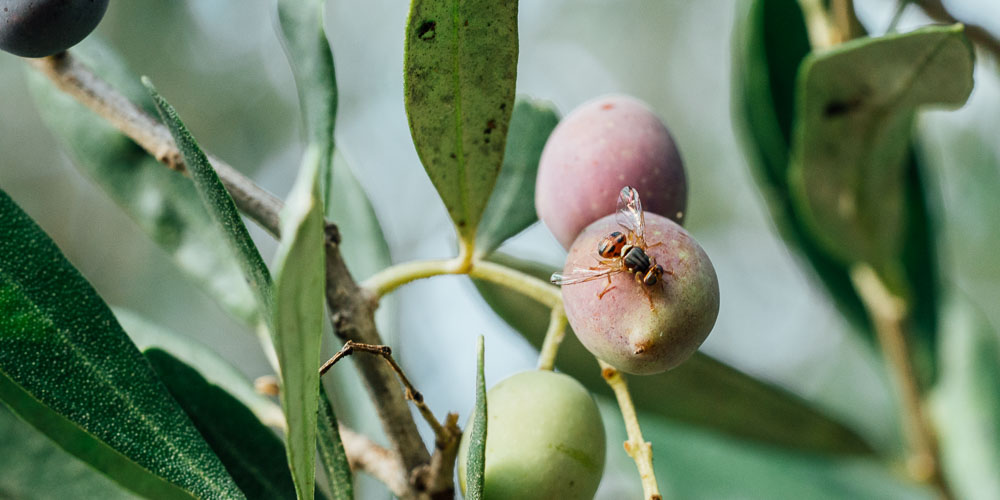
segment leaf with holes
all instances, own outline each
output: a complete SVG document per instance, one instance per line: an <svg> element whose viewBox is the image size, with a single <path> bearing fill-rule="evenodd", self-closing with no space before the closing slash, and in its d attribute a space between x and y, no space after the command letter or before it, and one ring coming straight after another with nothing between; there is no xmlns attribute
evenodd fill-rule
<svg viewBox="0 0 1000 500"><path fill-rule="evenodd" d="M905 178L914 111L919 106L929 104L961 106L972 91L973 51L961 25L945 27L927 27L911 33L850 41L822 53L810 55L802 64L797 84L798 97L790 172L790 188L798 209L814 237L830 252L847 263L865 262L882 271L891 281L895 272L890 265L901 254L907 221Z"/></svg>
<svg viewBox="0 0 1000 500"><path fill-rule="evenodd" d="M541 153L549 136L559 121L559 115L550 103L522 97L515 104L510 124L502 168L478 228L476 243L476 252L480 257L490 254L505 241L519 233L538 220L534 202L535 185Z"/></svg>
<svg viewBox="0 0 1000 500"><path fill-rule="evenodd" d="M0 190L0 397L13 411L65 449L134 492L153 498L243 497L221 463L118 324L108 307L41 229Z"/></svg>
<svg viewBox="0 0 1000 500"><path fill-rule="evenodd" d="M489 199L502 164L508 127L514 103L518 44L516 1L499 2L486 0L451 1L412 0L405 37L404 74L405 105L412 137L419 157L445 205L465 247L473 246L478 224Z"/></svg>

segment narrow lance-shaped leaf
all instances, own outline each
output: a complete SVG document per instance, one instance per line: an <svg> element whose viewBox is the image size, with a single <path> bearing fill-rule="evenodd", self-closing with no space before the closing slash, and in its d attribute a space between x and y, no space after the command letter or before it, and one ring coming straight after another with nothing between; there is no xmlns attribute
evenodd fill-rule
<svg viewBox="0 0 1000 500"><path fill-rule="evenodd" d="M453 220L463 245L470 247L474 242L477 227L499 173L504 153L506 136L514 102L518 47L517 28L517 1L461 0L412 0L405 36L404 74L405 104L412 137L419 157Z"/></svg>
<svg viewBox="0 0 1000 500"><path fill-rule="evenodd" d="M261 422L273 427L284 428L284 418L281 408L269 398L257 392L252 384L241 371L214 351L192 338L183 336L160 325L155 324L131 311L120 308L113 308L116 318L134 343L142 351L155 348L165 351L182 362L196 369L209 383L217 386L240 401L245 406L251 410Z"/></svg>
<svg viewBox="0 0 1000 500"><path fill-rule="evenodd" d="M309 148L282 214L281 229L282 237L275 259L275 289L273 327L273 340L280 367L282 383L281 400L287 423L287 454L299 499L313 499L316 449L320 353L324 320L325 258L323 209L318 188L319 151Z"/></svg>
<svg viewBox="0 0 1000 500"><path fill-rule="evenodd" d="M332 196L331 189L334 184L333 167L335 120L338 102L338 95L333 57L323 26L325 1L321 0L277 0L278 23L286 54L293 71L299 96L300 107L309 142L320 149L319 185L326 214L330 205Z"/></svg>
<svg viewBox="0 0 1000 500"><path fill-rule="evenodd" d="M856 40L808 57L803 63L798 78L798 102L791 160L790 181L793 196L814 237L832 253L847 263L865 262L879 269L891 280L895 277L891 265L901 253L907 220L904 178L915 107L927 104L958 106L966 101L972 90L973 50L960 25L946 27L928 27L906 34Z"/></svg>
<svg viewBox="0 0 1000 500"><path fill-rule="evenodd" d="M249 500L295 499L294 485L284 459L284 445L276 435L256 418L253 412L224 390L206 380L198 371L164 351L156 348L145 350L145 356L173 396L192 420L196 428L218 456L236 483Z"/></svg>
<svg viewBox="0 0 1000 500"><path fill-rule="evenodd" d="M158 93L148 78L143 77L143 83L152 97L162 119L169 129L183 157L205 208L211 217L222 230L227 242L235 254L247 280L255 294L261 309L269 315L271 303L271 276L248 232L232 199L220 180L205 154L180 119L175 109Z"/></svg>
<svg viewBox="0 0 1000 500"><path fill-rule="evenodd" d="M484 488L485 468L485 453L487 433L487 404L484 371L484 338L480 336L477 342L477 358L476 397L474 413L471 420L470 437L466 462L465 497L471 500L482 500Z"/></svg>
<svg viewBox="0 0 1000 500"><path fill-rule="evenodd" d="M804 16L797 0L755 0L741 4L733 37L733 108L734 120L756 180L768 203L770 214L786 243L806 259L841 311L858 330L867 333L869 339L873 339L872 327L862 304L850 280L847 266L830 256L812 237L794 206L788 184L788 170L795 102L795 80L801 61L811 52Z"/></svg>
<svg viewBox="0 0 1000 500"><path fill-rule="evenodd" d="M50 79L32 70L28 75L29 88L44 121L64 146L78 168L93 181L167 253L182 272L203 288L229 312L248 323L257 319L256 302L229 247L202 204L195 187L183 174L165 167L105 120L56 87ZM73 55L133 102L155 115L155 108L148 94L120 57L110 48L89 37L85 42L73 48Z"/></svg>
<svg viewBox="0 0 1000 500"><path fill-rule="evenodd" d="M846 454L870 454L873 450L863 439L843 424L827 416L804 400L782 389L758 380L698 351L692 358L676 368L661 374L630 378L629 385L635 405L639 409L690 425L717 431L730 435L815 452ZM488 304L507 322L537 348L542 345L550 313L546 307L525 296L494 284L476 280L475 285ZM614 397L602 376L593 355L587 351L572 332L568 332L560 348L556 368L574 377L595 393ZM547 279L555 269L496 253L489 260L515 268L541 279ZM726 401L726 411L719 411L719 401Z"/></svg>
<svg viewBox="0 0 1000 500"><path fill-rule="evenodd" d="M537 220L537 214L534 203L535 184L541 153L549 136L560 120L558 114L552 105L546 102L527 98L519 98L515 104L508 133L502 168L479 226L476 242L476 253L480 256L488 255L499 247L503 242L521 232Z"/></svg>
<svg viewBox="0 0 1000 500"><path fill-rule="evenodd" d="M24 422L8 410L4 405L0 405L0 450L17 450L13 452L0 453L0 498L20 499L35 498L99 498L103 500L133 499L137 497L109 478L59 447L56 443Z"/></svg>
<svg viewBox="0 0 1000 500"><path fill-rule="evenodd" d="M320 392L319 437L319 454L328 479L333 500L350 500L354 499L353 478L352 473L339 432L338 421L325 389L321 383Z"/></svg>
<svg viewBox="0 0 1000 500"><path fill-rule="evenodd" d="M0 190L0 398L21 417L70 452L133 491L150 498L243 497L219 461L118 324L109 308L37 225Z"/></svg>
<svg viewBox="0 0 1000 500"><path fill-rule="evenodd" d="M950 483L959 498L987 500L1000 497L1000 477L996 472L1000 467L1000 333L965 297L957 294L946 307L942 338L941 379L933 394L931 409L938 431L943 462Z"/></svg>

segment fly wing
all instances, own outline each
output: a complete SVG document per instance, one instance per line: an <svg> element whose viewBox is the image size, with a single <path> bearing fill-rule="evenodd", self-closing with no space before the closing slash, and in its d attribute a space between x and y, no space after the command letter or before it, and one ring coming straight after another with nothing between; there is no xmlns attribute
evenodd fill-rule
<svg viewBox="0 0 1000 500"><path fill-rule="evenodd" d="M554 273L550 280L553 284L560 285L569 285L599 279L608 276L613 273L620 271L619 269L611 268L577 268L566 274Z"/></svg>
<svg viewBox="0 0 1000 500"><path fill-rule="evenodd" d="M642 205L637 191L630 186L625 186L621 190L617 206L616 219L617 223L625 229L635 234L640 241L644 241L644 219Z"/></svg>

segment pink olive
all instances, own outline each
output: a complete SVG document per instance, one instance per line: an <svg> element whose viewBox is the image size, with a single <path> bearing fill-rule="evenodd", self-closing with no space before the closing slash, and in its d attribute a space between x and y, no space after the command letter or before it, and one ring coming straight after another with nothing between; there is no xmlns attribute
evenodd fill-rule
<svg viewBox="0 0 1000 500"><path fill-rule="evenodd" d="M683 164L673 139L663 122L642 102L629 96L609 95L582 104L563 119L549 137L540 159L535 195L538 216L566 249L585 226L596 220L615 211L618 192L626 184L637 189L646 211L656 213L682 224L686 205L687 187Z"/></svg>
<svg viewBox="0 0 1000 500"><path fill-rule="evenodd" d="M599 297L610 281L604 278L561 286L568 320L579 339L590 352L623 372L638 374L655 374L676 367L694 353L713 329L719 310L719 289L717 277L711 261L699 244L679 225L665 217L645 212L645 226L646 254L665 270L662 275L652 286L637 281L635 275L625 272L614 273L610 278L611 289ZM573 243L569 251L564 274L596 265L598 244L610 233L623 230L616 222L614 214L598 220L586 228Z"/></svg>

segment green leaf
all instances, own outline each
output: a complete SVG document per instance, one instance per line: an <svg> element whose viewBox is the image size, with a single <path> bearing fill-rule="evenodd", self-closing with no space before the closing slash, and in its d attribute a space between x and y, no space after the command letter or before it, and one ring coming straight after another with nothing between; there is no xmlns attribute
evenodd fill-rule
<svg viewBox="0 0 1000 500"><path fill-rule="evenodd" d="M907 220L905 179L913 117L916 107L927 104L959 106L966 101L972 90L973 50L960 25L945 27L928 27L907 34L855 40L807 57L802 64L797 84L798 97L790 172L791 191L799 210L815 238L830 252L847 263L863 262L874 266L890 279L894 278L891 264L901 255Z"/></svg>
<svg viewBox="0 0 1000 500"><path fill-rule="evenodd" d="M943 463L949 482L959 498L974 499L989 499L1000 498L1000 477L996 473L1000 468L1000 332L963 296L952 298L945 310L941 354L941 379L932 396L931 408L938 432Z"/></svg>
<svg viewBox="0 0 1000 500"><path fill-rule="evenodd" d="M698 351L691 359L669 372L630 379L630 389L637 408L681 422L735 436L798 449L827 453L856 454L872 454L872 448L853 431L824 414L804 400L782 389L755 379ZM476 280L475 285L485 300L498 314L537 348L542 345L550 314L546 307L520 294L494 284ZM575 378L595 393L614 396L602 377L596 360L571 333L565 337L556 360L556 367ZM522 261L496 252L490 260L522 271L542 279L547 279L555 269L535 263ZM725 411L720 411L720 401L725 401Z"/></svg>
<svg viewBox="0 0 1000 500"><path fill-rule="evenodd" d="M349 164L341 153L337 151L334 158L332 196L328 203L326 214L328 220L335 223L343 237L340 248L343 257L352 275L358 280L362 280L387 267L392 263L389 249L377 217L366 193L353 174Z"/></svg>
<svg viewBox="0 0 1000 500"><path fill-rule="evenodd" d="M476 243L476 252L480 257L490 254L506 240L521 232L537 220L534 202L535 184L540 156L548 137L559 121L558 113L550 103L528 98L519 98L515 104L510 124L502 167L478 228Z"/></svg>
<svg viewBox="0 0 1000 500"><path fill-rule="evenodd" d="M318 187L320 152L311 147L307 152L297 178L282 213L281 229L282 237L275 259L274 344L281 371L282 386L281 401L288 425L287 446L289 464L292 470L298 499L312 499L314 491L318 401L320 355L325 309L325 228L322 203Z"/></svg>
<svg viewBox="0 0 1000 500"><path fill-rule="evenodd" d="M255 295L262 310L268 313L271 309L271 276L248 232L232 199L215 172L208 159L178 116L175 109L159 94L148 78L143 77L142 81L153 99L161 118L168 128L184 158L185 163L204 206L212 219L222 230L231 249L238 257L238 261L246 279Z"/></svg>
<svg viewBox="0 0 1000 500"><path fill-rule="evenodd" d="M332 203L332 188L335 182L333 168L335 119L338 103L338 95L333 57L323 26L325 1L321 0L277 0L278 24L285 51L293 71L299 95L300 106L309 142L320 149L319 185L327 213Z"/></svg>
<svg viewBox="0 0 1000 500"><path fill-rule="evenodd" d="M106 121L60 90L46 77L32 70L28 75L29 86L42 118L67 150L80 170L93 181L160 246L168 253L179 269L207 291L228 311L244 321L255 321L257 316L255 300L232 253L199 199L194 185L180 173L166 168ZM155 114L154 107L149 95L115 52L91 38L74 48L74 56L87 65L133 102Z"/></svg>
<svg viewBox="0 0 1000 500"><path fill-rule="evenodd" d="M471 420L470 438L466 462L465 497L471 500L482 500L485 470L485 452L487 432L487 406L484 370L484 338L480 336L477 343L477 359L476 396L474 413Z"/></svg>
<svg viewBox="0 0 1000 500"><path fill-rule="evenodd" d="M862 303L851 282L848 267L831 256L814 241L795 209L788 186L789 154L795 110L795 81L799 66L810 50L804 17L797 0L755 0L742 4L733 38L734 69L733 100L734 121L758 185L767 201L770 214L787 245L806 259L830 294L838 308L858 331L865 332L868 339L874 339L872 327Z"/></svg>
<svg viewBox="0 0 1000 500"><path fill-rule="evenodd" d="M333 500L352 500L354 496L352 472L340 436L337 418L324 388L320 384L320 408L318 435L320 456L328 479L330 483L330 491L333 496Z"/></svg>
<svg viewBox="0 0 1000 500"><path fill-rule="evenodd" d="M211 349L192 338L183 336L151 322L130 311L120 308L113 308L114 313L118 321L138 348L142 351L152 348L160 349L169 353L174 357L197 370L209 383L218 386L251 410L261 422L274 427L284 428L284 418L281 408L269 398L257 392L252 384L241 371Z"/></svg>
<svg viewBox="0 0 1000 500"><path fill-rule="evenodd" d="M111 311L38 226L0 190L0 398L21 417L75 456L137 493L153 498L243 497L225 469L117 323Z"/></svg>
<svg viewBox="0 0 1000 500"><path fill-rule="evenodd" d="M276 435L256 418L252 411L220 387L209 382L196 370L164 351L156 348L152 348L143 352L147 359L173 396L192 420L196 428L222 461L229 473L248 499L268 499L295 498L294 486L288 469L283 458L284 445Z"/></svg>
<svg viewBox="0 0 1000 500"><path fill-rule="evenodd" d="M871 458L825 456L776 448L768 445L735 441L719 434L704 433L646 413L639 413L644 438L653 444L654 470L662 491L671 498L738 498L836 500L851 498L914 500L931 500L937 497L930 488L907 482L901 478L884 463ZM608 450L619 449L626 437L617 406L609 399L601 404L608 435ZM634 465L628 456L620 457L626 461L623 466L634 470ZM628 380L633 386L634 377Z"/></svg>
<svg viewBox="0 0 1000 500"><path fill-rule="evenodd" d="M0 450L17 450L0 454L0 498L9 499L94 498L112 500L138 498L91 467L69 454L48 438L16 417L4 405L0 405Z"/></svg>
<svg viewBox="0 0 1000 500"><path fill-rule="evenodd" d="M472 246L478 224L488 201L502 164L508 127L514 103L518 45L517 22L517 2L480 0L458 1L413 0L406 29L404 64L404 93L407 116L416 151L447 209L465 246Z"/></svg>

